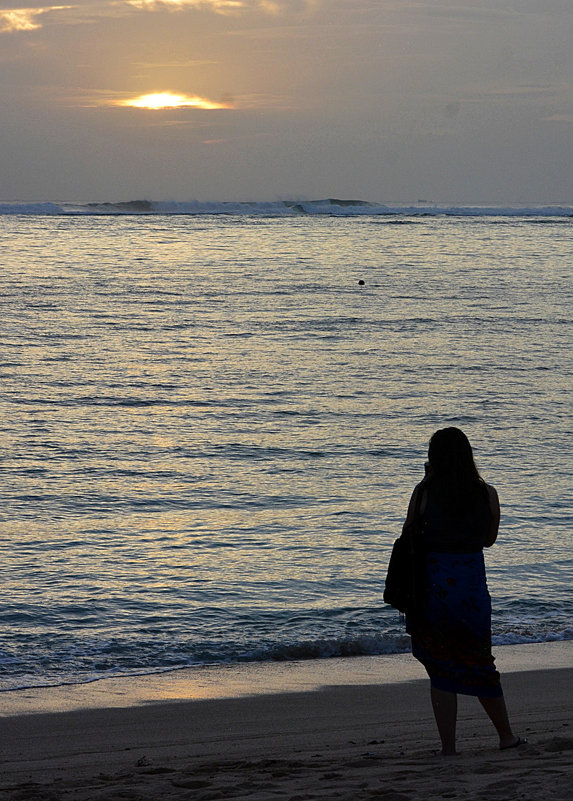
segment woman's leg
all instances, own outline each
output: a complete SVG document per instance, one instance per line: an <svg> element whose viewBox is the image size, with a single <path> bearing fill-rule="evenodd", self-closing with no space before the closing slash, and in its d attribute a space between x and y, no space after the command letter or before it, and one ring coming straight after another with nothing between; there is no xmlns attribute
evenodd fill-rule
<svg viewBox="0 0 573 801"><path fill-rule="evenodd" d="M455 693L440 690L432 686L431 689L431 697L432 705L442 745L442 754L446 756L456 755L456 746L457 696Z"/></svg>
<svg viewBox="0 0 573 801"><path fill-rule="evenodd" d="M503 696L499 697L493 698L480 697L479 700L498 733L500 741L500 748L505 748L510 747L518 742L518 738L513 734L508 716L505 700Z"/></svg>

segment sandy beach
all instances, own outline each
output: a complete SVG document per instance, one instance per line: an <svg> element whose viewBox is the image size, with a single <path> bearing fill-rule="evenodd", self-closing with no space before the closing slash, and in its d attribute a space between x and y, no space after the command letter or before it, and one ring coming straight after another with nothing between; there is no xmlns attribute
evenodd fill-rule
<svg viewBox="0 0 573 801"><path fill-rule="evenodd" d="M5 694L0 726L2 771L0 799L31 801L109 801L249 799L253 801L323 799L404 801L412 799L560 800L570 799L573 774L573 675L571 642L498 650L507 700L516 733L529 738L526 745L500 753L496 738L476 699L461 697L458 730L459 757L444 759L438 755L438 742L430 707L428 688L411 657L399 656L389 662L387 657L337 660L243 669L243 685L229 683L225 693L221 677L242 675L240 671L221 672L212 694L179 675L116 680L116 685L98 681L97 686ZM277 692L274 681L285 683L287 692ZM246 677L250 676L259 689L247 688ZM126 693L140 685L127 702ZM296 690L298 676L303 691ZM377 671L382 682L373 682Z"/></svg>

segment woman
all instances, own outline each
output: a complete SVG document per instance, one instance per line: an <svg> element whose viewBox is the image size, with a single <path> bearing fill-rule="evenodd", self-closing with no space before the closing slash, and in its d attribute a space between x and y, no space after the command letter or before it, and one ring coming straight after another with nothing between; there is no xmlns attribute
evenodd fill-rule
<svg viewBox="0 0 573 801"><path fill-rule="evenodd" d="M496 542L500 517L499 503L496 490L481 479L474 462L471 445L462 430L452 427L437 431L430 440L426 478L416 487L410 501L406 523L412 522L418 516L420 524L417 546L424 555L424 574L427 584L417 612L407 615L407 631L411 634L413 655L425 666L431 681L431 699L444 755L456 755L457 693L477 696L497 731L501 749L514 747L526 742L512 733L499 676L491 652L491 602L487 587L482 549Z"/></svg>

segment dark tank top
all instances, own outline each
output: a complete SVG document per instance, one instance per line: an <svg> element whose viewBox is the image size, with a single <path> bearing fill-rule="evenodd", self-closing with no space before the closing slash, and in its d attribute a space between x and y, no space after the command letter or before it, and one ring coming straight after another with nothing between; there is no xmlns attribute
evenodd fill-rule
<svg viewBox="0 0 573 801"><path fill-rule="evenodd" d="M457 514L443 503L430 483L420 487L426 496L426 503L422 518L424 522L424 545L427 550L445 553L471 553L479 551L483 548L488 534L491 521L491 514L486 487L484 483L483 492L467 507Z"/></svg>

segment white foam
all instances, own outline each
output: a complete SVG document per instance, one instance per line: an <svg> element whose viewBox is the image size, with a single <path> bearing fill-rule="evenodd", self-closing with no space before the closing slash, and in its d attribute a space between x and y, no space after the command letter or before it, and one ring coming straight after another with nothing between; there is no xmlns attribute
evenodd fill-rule
<svg viewBox="0 0 573 801"><path fill-rule="evenodd" d="M271 217L275 216L292 217L309 215L346 217L365 216L392 216L423 217L440 216L552 217L573 218L573 205L455 205L424 203L417 203L409 205L387 204L357 200L330 199L256 202L243 202L159 201L137 200L120 202L80 203L33 202L29 203L15 202L0 203L0 215L154 215L221 215Z"/></svg>

